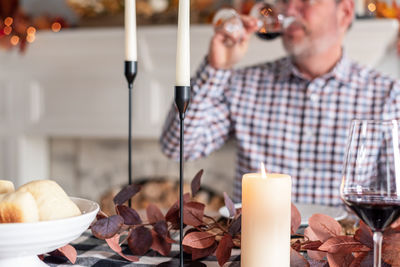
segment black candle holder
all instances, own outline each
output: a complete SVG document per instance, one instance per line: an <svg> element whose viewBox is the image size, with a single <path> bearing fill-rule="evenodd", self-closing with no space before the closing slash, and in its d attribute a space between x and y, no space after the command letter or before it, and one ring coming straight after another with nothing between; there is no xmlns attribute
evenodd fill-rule
<svg viewBox="0 0 400 267"><path fill-rule="evenodd" d="M132 183L132 92L133 84L137 74L137 61L125 61L125 69L124 73L128 83L129 95L129 102L128 104L129 108L128 115L129 113L128 134L128 184L131 185ZM131 199L129 199L129 207L131 207Z"/></svg>
<svg viewBox="0 0 400 267"><path fill-rule="evenodd" d="M175 86L175 103L179 113L180 125L180 157L179 161L180 165L180 172L179 179L180 189L179 193L180 213L180 243L179 241L180 247L179 246L180 254L180 266L182 267L184 266L183 247L182 243L183 239L183 210L184 206L183 199L183 168L184 158L183 156L184 152L183 148L184 142L184 123L185 113L188 107L190 101L190 97L191 87L189 86Z"/></svg>

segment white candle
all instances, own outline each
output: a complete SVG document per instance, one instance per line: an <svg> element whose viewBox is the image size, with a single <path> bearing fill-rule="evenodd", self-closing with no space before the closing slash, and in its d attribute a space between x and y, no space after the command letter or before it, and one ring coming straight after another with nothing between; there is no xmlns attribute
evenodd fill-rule
<svg viewBox="0 0 400 267"><path fill-rule="evenodd" d="M190 30L190 0L179 0L178 20L177 41L176 67L176 86L190 86Z"/></svg>
<svg viewBox="0 0 400 267"><path fill-rule="evenodd" d="M251 173L243 175L242 186L242 223L241 246L241 267L262 267L266 266L283 267L290 267L290 232L291 210L291 178L289 175L273 173L268 173L266 178L259 173Z"/></svg>
<svg viewBox="0 0 400 267"><path fill-rule="evenodd" d="M128 61L137 61L137 49L136 28L136 5L135 0L125 0L125 60Z"/></svg>

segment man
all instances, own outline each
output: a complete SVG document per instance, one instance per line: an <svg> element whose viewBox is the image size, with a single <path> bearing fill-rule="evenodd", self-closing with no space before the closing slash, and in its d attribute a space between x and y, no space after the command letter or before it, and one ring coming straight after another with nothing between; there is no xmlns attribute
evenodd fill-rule
<svg viewBox="0 0 400 267"><path fill-rule="evenodd" d="M192 82L192 101L186 114L185 125L185 159L193 159L205 156L223 145L228 138L233 137L237 140L237 166L234 187L234 201L241 202L241 178L244 173L259 171L260 162L264 162L268 172L277 172L292 175L293 202L312 203L328 205L341 205L339 191L346 140L348 135L347 129L352 119L391 119L400 118L400 88L397 82L370 69L358 65L348 59L342 49L343 40L353 18L354 4L352 0L288 0L284 4L288 15L293 16L297 19L284 31L282 38L288 57L272 62L235 70L234 66L245 54L250 36L256 29L256 21L249 17L242 17L246 32L243 38L238 40L219 32L215 33L211 41L209 53ZM174 107L168 118L161 138L163 151L170 157L179 158L179 122ZM230 47L224 44L227 38L237 42Z"/></svg>

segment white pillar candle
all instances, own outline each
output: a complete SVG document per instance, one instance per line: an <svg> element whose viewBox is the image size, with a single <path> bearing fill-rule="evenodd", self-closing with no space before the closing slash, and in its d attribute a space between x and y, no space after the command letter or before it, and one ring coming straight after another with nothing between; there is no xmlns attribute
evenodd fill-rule
<svg viewBox="0 0 400 267"><path fill-rule="evenodd" d="M190 0L179 0L178 20L177 41L176 66L176 86L190 86L190 24Z"/></svg>
<svg viewBox="0 0 400 267"><path fill-rule="evenodd" d="M125 60L128 61L137 61L137 48L136 27L136 5L135 0L125 0Z"/></svg>
<svg viewBox="0 0 400 267"><path fill-rule="evenodd" d="M242 186L242 222L241 245L241 267L263 267L267 266L282 267L290 267L290 233L291 211L291 178L289 175L274 173L268 173L266 179L261 173L251 173L243 175Z"/></svg>

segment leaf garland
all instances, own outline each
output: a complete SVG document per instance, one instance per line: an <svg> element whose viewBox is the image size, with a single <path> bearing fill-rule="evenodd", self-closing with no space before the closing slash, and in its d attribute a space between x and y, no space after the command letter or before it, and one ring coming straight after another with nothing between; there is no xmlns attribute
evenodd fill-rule
<svg viewBox="0 0 400 267"><path fill-rule="evenodd" d="M137 211L123 204L140 191L140 186L132 185L121 190L114 199L115 207L117 215L108 216L100 211L91 228L93 235L106 241L110 248L126 260L134 262L139 260L138 256L143 255L151 249L162 255L166 256L170 255L172 243L176 243L170 236L179 229L180 216L179 201L175 202L164 215L156 205L150 204L146 210L146 219L142 218ZM309 218L308 226L304 231L304 236L296 233L301 223L301 217L297 208L292 203L291 220L291 234L297 238L292 240L290 258L292 267L337 267L346 267L371 266L373 262L373 235L368 226L361 221L359 227L354 235L346 235L341 225L331 217L321 214L315 214ZM233 248L240 248L241 226L241 209L236 209L233 202L225 192L224 199L230 215L226 222L221 222L209 216L204 213L205 205L192 199L200 189L200 181L204 170L200 170L193 179L191 185L191 193L184 194L184 217L185 233L183 241L184 252L191 254L191 259L195 261L214 254L222 267L230 258ZM382 256L384 267L400 265L400 220L392 225L384 234ZM133 255L123 255L121 246L126 242ZM69 254L71 261L75 259L69 247L60 251ZM306 251L308 255L307 259L303 256Z"/></svg>

